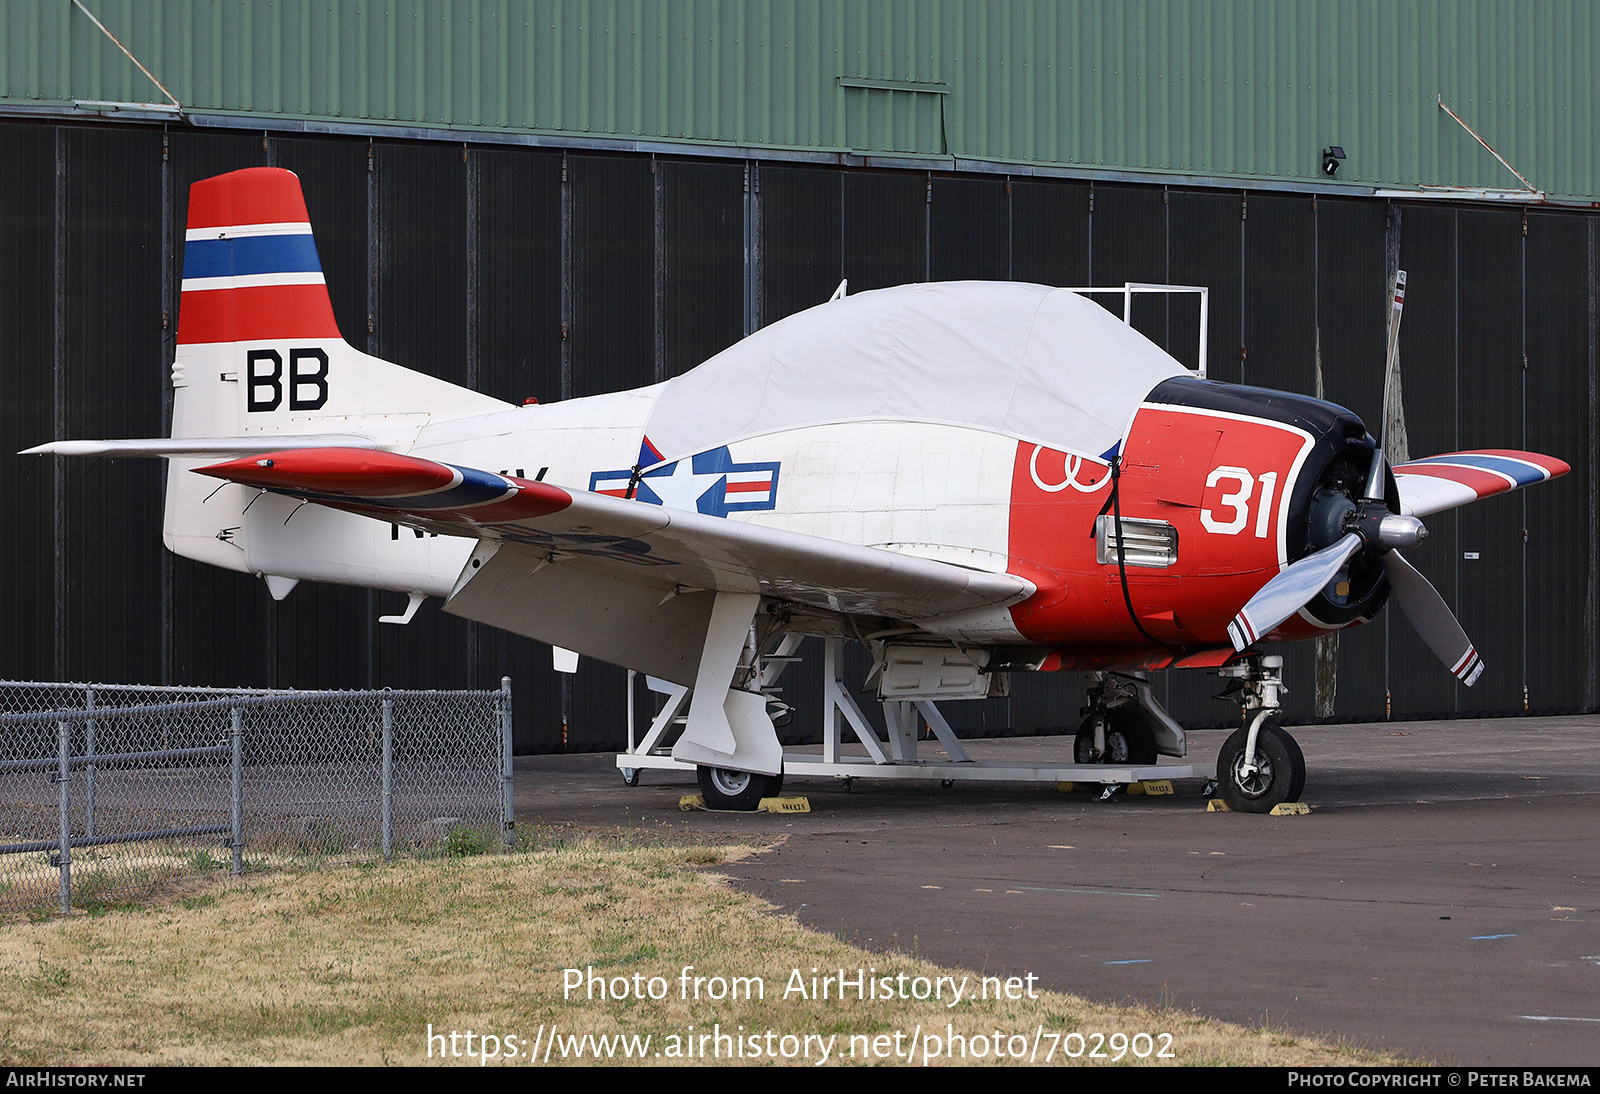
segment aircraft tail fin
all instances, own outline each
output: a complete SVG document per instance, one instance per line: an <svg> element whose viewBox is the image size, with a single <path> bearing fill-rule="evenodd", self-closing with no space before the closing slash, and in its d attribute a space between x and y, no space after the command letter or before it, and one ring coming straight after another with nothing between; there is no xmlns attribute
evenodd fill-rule
<svg viewBox="0 0 1600 1094"><path fill-rule="evenodd" d="M509 404L368 354L347 343L338 329L299 178L283 168L249 168L197 182L190 188L175 355L171 377L175 395L171 437L178 440L208 439L248 452L259 439L279 448L299 447L316 437L341 436L344 443L407 451L427 422L505 411ZM245 569L232 528L244 525L242 507L249 499L230 490L212 499L214 485L188 472L201 461L172 454L164 525L167 545L179 554L235 569Z"/></svg>
<svg viewBox="0 0 1600 1094"><path fill-rule="evenodd" d="M191 186L185 241L183 279L177 339L179 346L281 339L340 339L299 180L289 171L271 168L252 168L200 181Z"/></svg>
<svg viewBox="0 0 1600 1094"><path fill-rule="evenodd" d="M395 430L400 424L505 410L509 404L369 355L346 343L338 330L299 179L280 168L251 168L200 181L191 186L185 242L184 266L172 382L176 390L173 437L325 432L336 419L339 431Z"/></svg>

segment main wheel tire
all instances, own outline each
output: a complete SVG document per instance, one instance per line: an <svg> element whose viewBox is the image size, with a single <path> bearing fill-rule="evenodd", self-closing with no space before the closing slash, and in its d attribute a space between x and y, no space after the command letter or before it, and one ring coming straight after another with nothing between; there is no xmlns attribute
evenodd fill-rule
<svg viewBox="0 0 1600 1094"><path fill-rule="evenodd" d="M1249 728L1241 728L1230 735L1219 754L1217 774L1218 792L1230 809L1239 812L1266 813L1279 804L1299 800L1305 777L1305 762L1297 742L1273 720L1269 719L1261 725L1257 737L1255 758L1257 770L1248 775L1241 771Z"/></svg>
<svg viewBox="0 0 1600 1094"><path fill-rule="evenodd" d="M1096 763L1143 766L1156 763L1157 754L1154 734L1136 711L1112 711L1106 716L1105 751L1097 757L1094 752L1095 722L1100 716L1091 714L1083 723L1074 740L1074 762L1080 764Z"/></svg>
<svg viewBox="0 0 1600 1094"><path fill-rule="evenodd" d="M1306 765L1302 750L1294 737L1274 723L1277 732L1289 752L1291 761L1291 769L1294 774L1294 779L1290 788L1290 794L1287 800L1293 802L1300 801L1303 793L1306 775Z"/></svg>
<svg viewBox="0 0 1600 1094"><path fill-rule="evenodd" d="M708 808L715 810L754 811L763 798L775 796L782 790L783 774L770 776L700 765L697 769L697 780Z"/></svg>

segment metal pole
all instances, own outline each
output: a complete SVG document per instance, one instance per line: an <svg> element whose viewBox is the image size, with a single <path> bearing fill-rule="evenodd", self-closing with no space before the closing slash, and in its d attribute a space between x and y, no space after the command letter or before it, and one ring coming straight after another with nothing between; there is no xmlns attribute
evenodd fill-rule
<svg viewBox="0 0 1600 1094"><path fill-rule="evenodd" d="M509 843L515 828L513 789L512 741L513 733L511 678L502 676L500 694L500 708L503 788L502 797L503 832L505 840Z"/></svg>
<svg viewBox="0 0 1600 1094"><path fill-rule="evenodd" d="M242 856L243 836L242 750L243 728L242 708L234 707L231 713L231 743L232 747L230 779L231 783L231 827L232 869L235 876L241 875L243 866Z"/></svg>
<svg viewBox="0 0 1600 1094"><path fill-rule="evenodd" d="M60 877L59 886L61 915L69 915L71 908L70 855L71 839L69 805L70 742L68 723L61 720L58 724L58 770L57 774L59 823L59 865Z"/></svg>
<svg viewBox="0 0 1600 1094"><path fill-rule="evenodd" d="M91 838L95 836L96 784L96 766L90 763L86 768L86 812L85 835ZM96 756L96 720L91 718L86 721L85 756ZM94 710L94 689L92 685L86 685L86 710Z"/></svg>
<svg viewBox="0 0 1600 1094"><path fill-rule="evenodd" d="M382 791L381 809L382 853L386 861L393 858L393 698L385 697L382 701Z"/></svg>
<svg viewBox="0 0 1600 1094"><path fill-rule="evenodd" d="M627 734L627 753L632 754L635 748L635 690L636 670L628 669L627 675L626 712Z"/></svg>

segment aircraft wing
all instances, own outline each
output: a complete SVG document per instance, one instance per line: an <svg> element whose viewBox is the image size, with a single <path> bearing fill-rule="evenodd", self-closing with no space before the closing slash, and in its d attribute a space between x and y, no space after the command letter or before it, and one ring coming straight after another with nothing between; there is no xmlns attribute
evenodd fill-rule
<svg viewBox="0 0 1600 1094"><path fill-rule="evenodd" d="M1397 465L1392 468L1400 495L1402 514L1420 517L1449 509L1487 497L1543 482L1566 474L1571 467L1562 460L1534 453L1509 450L1474 450L1429 457Z"/></svg>
<svg viewBox="0 0 1600 1094"><path fill-rule="evenodd" d="M1030 582L1010 574L985 572L872 547L857 545L383 451L330 447L287 450L246 457L196 469L198 473L440 533L516 544L540 557L592 575L664 591L689 590L761 594L837 612L882 616L910 623L1023 600L1035 590Z"/></svg>

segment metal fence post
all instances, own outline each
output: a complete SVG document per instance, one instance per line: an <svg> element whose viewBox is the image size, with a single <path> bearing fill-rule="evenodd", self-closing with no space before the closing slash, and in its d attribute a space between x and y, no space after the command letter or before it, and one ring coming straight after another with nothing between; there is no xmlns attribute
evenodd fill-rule
<svg viewBox="0 0 1600 1094"><path fill-rule="evenodd" d="M58 779L60 902L61 915L70 915L71 905L70 856L71 839L69 805L70 741L68 723L61 720L58 724Z"/></svg>
<svg viewBox="0 0 1600 1094"><path fill-rule="evenodd" d="M242 875L243 820L242 761L243 720L241 707L234 706L231 711L231 821L232 871L235 876Z"/></svg>
<svg viewBox="0 0 1600 1094"><path fill-rule="evenodd" d="M503 840L509 845L514 832L515 825L513 791L514 787L512 755L512 702L511 679L507 676L502 678L499 698L503 781L502 804L502 828Z"/></svg>
<svg viewBox="0 0 1600 1094"><path fill-rule="evenodd" d="M386 861L393 858L393 699L387 696L382 699L382 796L381 804L382 854Z"/></svg>
<svg viewBox="0 0 1600 1094"><path fill-rule="evenodd" d="M90 763L86 768L86 809L85 836L91 838L95 836L96 786L96 766ZM96 720L90 717L86 722L84 754L88 757L96 756ZM93 685L86 685L85 709L91 712L94 708L94 698L95 694Z"/></svg>

